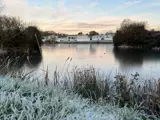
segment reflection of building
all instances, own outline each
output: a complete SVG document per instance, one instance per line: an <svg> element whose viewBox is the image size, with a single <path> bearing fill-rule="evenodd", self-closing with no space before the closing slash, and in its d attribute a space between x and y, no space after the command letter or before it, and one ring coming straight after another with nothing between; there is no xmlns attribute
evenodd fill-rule
<svg viewBox="0 0 160 120"><path fill-rule="evenodd" d="M89 45L83 44L75 44L77 45L76 48L78 51L88 51L90 49Z"/></svg>
<svg viewBox="0 0 160 120"><path fill-rule="evenodd" d="M94 52L95 54L97 49L97 45L95 46L94 44L90 44L90 53L94 54Z"/></svg>

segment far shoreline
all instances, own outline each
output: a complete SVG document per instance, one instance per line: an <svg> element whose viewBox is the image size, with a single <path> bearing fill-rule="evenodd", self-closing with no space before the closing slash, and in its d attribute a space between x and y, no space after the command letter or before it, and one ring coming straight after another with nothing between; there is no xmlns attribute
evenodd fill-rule
<svg viewBox="0 0 160 120"><path fill-rule="evenodd" d="M113 41L62 41L60 42L45 42L42 44L113 44Z"/></svg>

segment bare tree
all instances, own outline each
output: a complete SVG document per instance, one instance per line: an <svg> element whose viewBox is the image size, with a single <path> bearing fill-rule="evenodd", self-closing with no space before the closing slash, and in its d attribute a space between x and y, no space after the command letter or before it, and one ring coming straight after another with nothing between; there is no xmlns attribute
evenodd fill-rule
<svg viewBox="0 0 160 120"><path fill-rule="evenodd" d="M78 35L82 36L84 34L81 32L79 32Z"/></svg>

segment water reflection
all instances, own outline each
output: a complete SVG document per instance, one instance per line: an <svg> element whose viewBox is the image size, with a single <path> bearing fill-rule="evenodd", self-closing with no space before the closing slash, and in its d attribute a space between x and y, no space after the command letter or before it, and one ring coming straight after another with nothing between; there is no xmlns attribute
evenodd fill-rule
<svg viewBox="0 0 160 120"><path fill-rule="evenodd" d="M75 49L75 50L80 52L83 51L87 51L88 52L89 50L90 54L95 54L99 45L97 44L54 44L52 45L44 45L43 47L47 48L51 48L52 50L63 49L68 49L66 50L71 49Z"/></svg>
<svg viewBox="0 0 160 120"><path fill-rule="evenodd" d="M149 75L158 77L159 75L158 70L159 72L160 64L160 52L156 51L134 50L136 49L114 49L113 45L111 44L56 44L52 45L46 45L42 46L43 58L43 66L41 63L39 68L42 69L46 69L48 65L50 71L54 71L56 67L60 68L64 68L64 64L66 60L68 57L72 58L72 62L71 60L66 67L80 66L81 67L86 66L90 66L91 65L100 70L102 70L106 73L108 73L116 71L123 73L132 73L139 72L142 76Z"/></svg>
<svg viewBox="0 0 160 120"><path fill-rule="evenodd" d="M113 51L115 59L117 60L122 68L130 67L134 67L139 66L137 67L142 67L143 63L144 55L145 52L143 50L123 49L113 48Z"/></svg>
<svg viewBox="0 0 160 120"><path fill-rule="evenodd" d="M93 44L90 44L90 52L91 54L95 54L97 49L97 45Z"/></svg>
<svg viewBox="0 0 160 120"><path fill-rule="evenodd" d="M123 73L133 73L138 72L142 75L149 75L153 76L160 77L159 73L158 73L160 66L160 52L158 51L147 51L143 50L127 49L115 49L112 44L54 44L50 45L43 45L42 48L42 56L40 52L28 52L30 53L23 52L3 51L2 53L0 49L0 68L4 68L7 64L9 68L13 71L20 70L24 70L24 69L29 71L36 70L37 74L41 75L42 70L46 70L47 65L50 71L48 72L52 74L55 69L67 68L68 73L73 66L85 67L88 66L93 66L99 70L101 70L105 72L103 73L108 73L116 71ZM66 64L66 60L68 57L72 58L72 61L68 61ZM42 59L43 56L43 61ZM8 63L9 60L9 65Z"/></svg>
<svg viewBox="0 0 160 120"><path fill-rule="evenodd" d="M6 50L0 50L0 51L4 51L0 53L0 65L1 71L3 70L4 72L4 70L8 71L6 70L13 71L17 71L21 69L23 69L23 67L28 66L26 67L33 69L31 68L35 68L39 66L42 60L42 56L40 52L38 51L27 51L29 52L24 51L14 50L10 51Z"/></svg>
<svg viewBox="0 0 160 120"><path fill-rule="evenodd" d="M118 59L119 65L120 63L122 67L127 67L125 66L131 65L132 67L137 66L141 67L145 61L154 62L158 60L160 60L160 51L143 50L137 49L123 49L113 48L114 57L115 57L117 61Z"/></svg>
<svg viewBox="0 0 160 120"><path fill-rule="evenodd" d="M44 63L46 67L47 65L53 70L54 70L56 65L58 67L63 66L63 64L68 57L72 58L72 61L70 64L71 68L72 63L74 64L73 65L83 66L92 65L98 69L102 69L103 70L107 73L117 71L121 73L125 73L128 74L138 72L142 75L148 75L159 76L158 72L160 67L160 61L159 63L160 57L160 53L159 51L155 51L131 49L115 49L112 44L56 44L58 45L50 46L43 46L43 53Z"/></svg>
<svg viewBox="0 0 160 120"><path fill-rule="evenodd" d="M113 48L113 53L116 60L118 62L120 71L125 72L138 72L142 74L142 76L156 77L160 77L159 73L158 73L160 66L160 51L143 50L131 49L121 49Z"/></svg>

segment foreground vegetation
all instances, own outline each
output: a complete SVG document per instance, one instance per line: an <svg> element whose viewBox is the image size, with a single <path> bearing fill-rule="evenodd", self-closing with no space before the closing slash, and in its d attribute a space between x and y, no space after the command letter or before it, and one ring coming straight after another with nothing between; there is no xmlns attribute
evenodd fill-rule
<svg viewBox="0 0 160 120"><path fill-rule="evenodd" d="M0 77L0 119L18 119L18 118L30 120L31 119L66 119L70 120L75 119L82 120L95 119L122 120L145 120L150 119L157 120L160 116L160 81L152 79L144 81L140 81L138 73L132 74L129 80L124 76L120 74L116 75L114 79L107 76L101 74L92 67L83 68L79 68L75 67L72 72L68 73L66 69L60 72L56 71L55 70L54 75L50 79L48 69L45 71L44 78L35 78L29 74L24 74L20 72L6 72L8 77L4 76L5 75L4 70L0 71L3 75L3 77Z"/></svg>
<svg viewBox="0 0 160 120"><path fill-rule="evenodd" d="M129 20L124 20L121 25L119 29L117 30L113 39L114 45L116 47L122 46L126 46L136 48L147 48L151 49L155 47L160 47L160 31L156 31L152 30L152 31L147 30L147 26L146 22L137 22Z"/></svg>
<svg viewBox="0 0 160 120"><path fill-rule="evenodd" d="M112 102L120 107L122 107L126 106L134 108L149 115L151 118L156 115L156 116L160 116L160 81L152 79L150 80L143 81L144 83L139 82L139 74L137 73L136 72L133 76L132 74L130 79L128 79L124 76L120 74L116 76L114 80L108 77L100 75L100 73L96 72L94 68L88 68L84 69L80 69L74 70L73 75L73 77L72 90L86 98L88 98L96 102L100 100L101 99L105 100L106 104Z"/></svg>
<svg viewBox="0 0 160 120"><path fill-rule="evenodd" d="M3 120L98 120L96 119L103 120L134 120L140 115L134 109L125 107L121 108L118 108L117 106L109 104L105 104L102 102L94 103L86 99L81 98L80 96L73 93L66 89L66 90L62 89L58 86L53 87L53 83L47 86L43 84L38 81L32 80L32 83L31 81L27 79L23 81L21 80L23 79L16 79L4 77L0 77L0 119Z"/></svg>
<svg viewBox="0 0 160 120"><path fill-rule="evenodd" d="M111 78L103 75L96 71L93 67L85 68L84 69L75 67L75 68L71 73L67 73L67 75L63 76L65 73L61 72L60 75L56 70L54 73L54 77L53 81L54 85L64 86L63 87L64 89L68 89L72 91L77 94L77 93L83 97L84 98L90 99L93 103L98 103L102 100L104 103L108 104L112 103L119 106L121 108L125 107L125 106L129 108L133 108L141 113L145 114L145 117L147 117L150 119L157 119L154 117L160 117L160 81L158 80L152 79L140 80L139 78L139 74L137 73L131 75L130 79L120 74L116 75L114 79ZM45 84L48 85L48 79L49 81L48 74L48 70L47 73L45 77Z"/></svg>

